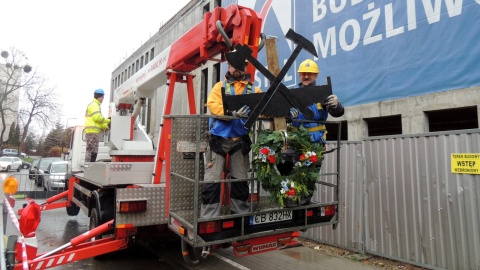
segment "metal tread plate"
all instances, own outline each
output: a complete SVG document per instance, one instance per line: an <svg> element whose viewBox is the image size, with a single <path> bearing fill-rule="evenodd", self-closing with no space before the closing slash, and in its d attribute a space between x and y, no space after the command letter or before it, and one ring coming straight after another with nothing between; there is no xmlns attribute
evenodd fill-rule
<svg viewBox="0 0 480 270"><path fill-rule="evenodd" d="M166 184L143 184L138 188L122 188L116 189L116 217L115 215L116 224L131 224L135 227L153 225L166 224L168 220L166 210ZM143 199L147 200L147 209L145 212L135 213L118 213L118 205L120 201L139 200Z"/></svg>

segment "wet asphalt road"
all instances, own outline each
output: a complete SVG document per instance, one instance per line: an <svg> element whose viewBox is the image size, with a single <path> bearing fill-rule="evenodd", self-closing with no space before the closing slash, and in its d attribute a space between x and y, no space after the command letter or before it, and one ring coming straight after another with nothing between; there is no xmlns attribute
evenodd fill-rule
<svg viewBox="0 0 480 270"><path fill-rule="evenodd" d="M235 256L231 248L216 250L209 259L195 268L189 267L185 265L182 258L179 238L172 234L172 236L153 243L148 250L140 246L104 255L99 259L87 259L56 267L50 269L64 270L68 269L83 270L125 270L150 269L154 270L175 269L217 270L234 269L246 270L267 269L291 270L295 268L305 270L313 269L317 270L344 269L379 269L372 266L367 266L357 261L327 255L303 246L294 247L240 258ZM89 219L82 211L75 217L68 216L65 209L61 208L42 212L42 220L36 232L39 249L38 254L51 251L67 243L76 236L88 231ZM54 193L45 194L42 187L36 187L33 180L28 179L28 170L23 170L19 172L0 173L0 180L4 180L8 175L13 174L19 180L20 186L19 190L37 191L33 196L36 202L40 204L45 201L45 195L50 196ZM13 234L18 234L9 220L7 227L6 235ZM17 199L14 209L16 213L25 201L24 199Z"/></svg>

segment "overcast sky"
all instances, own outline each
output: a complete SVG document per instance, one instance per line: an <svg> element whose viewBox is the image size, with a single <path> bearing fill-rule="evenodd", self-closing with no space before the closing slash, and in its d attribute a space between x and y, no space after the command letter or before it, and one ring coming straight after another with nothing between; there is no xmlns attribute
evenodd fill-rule
<svg viewBox="0 0 480 270"><path fill-rule="evenodd" d="M152 36L159 28L161 24L166 22L191 0L162 1L142 0L129 1L125 0L109 1L87 0L79 1L57 0L6 0L0 5L2 22L0 29L0 51L8 50L13 47L23 52L28 58L28 62L49 80L49 84L57 89L63 113L62 117L63 125L83 124L83 118L86 107L93 97L93 91L98 88L106 90L106 97L102 107L102 113L107 117L109 98L111 73L123 60L126 56L130 55Z"/></svg>

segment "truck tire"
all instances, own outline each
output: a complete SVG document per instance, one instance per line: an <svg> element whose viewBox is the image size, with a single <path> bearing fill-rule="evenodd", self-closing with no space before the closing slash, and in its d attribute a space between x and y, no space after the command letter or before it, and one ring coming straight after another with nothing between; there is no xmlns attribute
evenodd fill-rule
<svg viewBox="0 0 480 270"><path fill-rule="evenodd" d="M96 227L97 227L102 224L99 224L100 217L98 209L95 206L91 211L90 215L89 230L91 230ZM102 254L102 255L93 256L92 258L98 260L100 260L105 257L106 254ZM102 235L98 235L92 238L91 237L91 241L102 239Z"/></svg>
<svg viewBox="0 0 480 270"><path fill-rule="evenodd" d="M96 207L91 210L89 224L89 230L91 230L99 226L100 225L99 222L100 217L98 211L98 210ZM92 238L92 240L97 240L102 238L101 235L95 236L97 237Z"/></svg>

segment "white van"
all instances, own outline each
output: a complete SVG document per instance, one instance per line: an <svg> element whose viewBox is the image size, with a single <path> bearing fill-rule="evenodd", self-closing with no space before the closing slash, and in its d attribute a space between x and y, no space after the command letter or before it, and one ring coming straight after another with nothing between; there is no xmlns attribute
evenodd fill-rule
<svg viewBox="0 0 480 270"><path fill-rule="evenodd" d="M86 144L84 130L83 126L76 126L72 128L72 133L69 152L66 153L64 160L68 160L68 172L79 172L84 171L85 158ZM99 137L99 146L97 158L96 162L103 161L111 161L111 157L109 153L109 148L104 141L104 133L102 132Z"/></svg>

